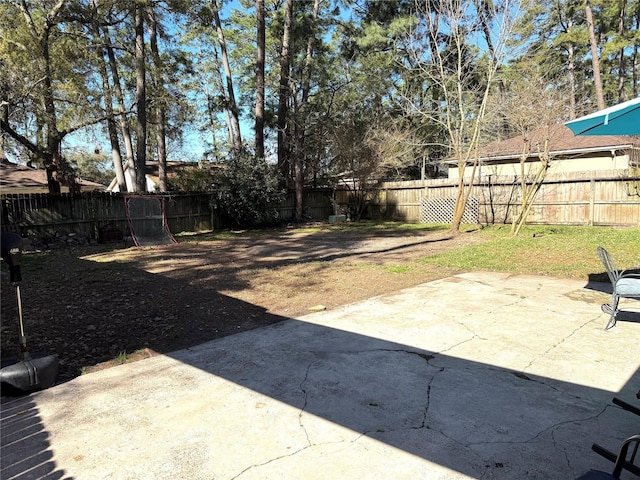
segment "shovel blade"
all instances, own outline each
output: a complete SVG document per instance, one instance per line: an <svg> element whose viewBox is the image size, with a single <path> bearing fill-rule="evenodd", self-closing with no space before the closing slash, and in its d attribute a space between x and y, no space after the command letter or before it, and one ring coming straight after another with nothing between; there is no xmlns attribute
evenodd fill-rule
<svg viewBox="0 0 640 480"><path fill-rule="evenodd" d="M16 395L28 393L48 388L54 384L58 376L58 359L57 355L48 355L42 357L23 360L0 369L0 381L2 388L2 395Z"/></svg>

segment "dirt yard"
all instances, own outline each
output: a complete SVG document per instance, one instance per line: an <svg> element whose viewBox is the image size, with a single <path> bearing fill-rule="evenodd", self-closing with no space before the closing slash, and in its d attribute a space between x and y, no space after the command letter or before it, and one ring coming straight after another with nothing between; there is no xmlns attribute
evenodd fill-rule
<svg viewBox="0 0 640 480"><path fill-rule="evenodd" d="M22 264L22 281L20 285L26 334L31 352L57 353L60 360L60 380L64 381L84 373L188 347L221 337L305 314L318 309L329 309L450 275L454 272L429 265L418 260L439 252L482 241L479 234L465 233L453 238L442 232L355 232L348 229L325 229L314 231L292 229L275 231L256 236L241 234L225 240L208 240L202 236L182 238L178 246L143 249L117 244L105 251L104 246L24 254ZM15 288L9 282L6 265L2 262L1 337L3 359L16 354L19 329Z"/></svg>

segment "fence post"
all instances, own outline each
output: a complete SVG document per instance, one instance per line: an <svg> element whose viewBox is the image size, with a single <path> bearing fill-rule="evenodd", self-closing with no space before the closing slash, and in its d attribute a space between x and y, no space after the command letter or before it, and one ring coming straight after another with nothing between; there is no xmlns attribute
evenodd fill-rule
<svg viewBox="0 0 640 480"><path fill-rule="evenodd" d="M589 226L593 226L594 224L594 220L595 198L595 179L591 177L590 184L590 200L589 198L590 203L589 216Z"/></svg>

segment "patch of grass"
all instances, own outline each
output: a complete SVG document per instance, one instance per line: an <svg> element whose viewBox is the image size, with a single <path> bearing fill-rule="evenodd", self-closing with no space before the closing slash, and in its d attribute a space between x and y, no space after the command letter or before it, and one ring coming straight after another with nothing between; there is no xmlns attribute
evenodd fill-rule
<svg viewBox="0 0 640 480"><path fill-rule="evenodd" d="M389 272L389 273L400 274L405 273L411 270L411 266L407 265L390 265L385 267L385 270Z"/></svg>
<svg viewBox="0 0 640 480"><path fill-rule="evenodd" d="M489 226L476 233L488 239L485 243L469 246L421 259L426 263L468 271L485 270L576 278L586 278L590 275L602 273L605 269L596 255L596 248L601 245L608 250L620 268L627 268L640 264L640 228L580 227L550 226L525 226L518 237L511 237L510 226Z"/></svg>

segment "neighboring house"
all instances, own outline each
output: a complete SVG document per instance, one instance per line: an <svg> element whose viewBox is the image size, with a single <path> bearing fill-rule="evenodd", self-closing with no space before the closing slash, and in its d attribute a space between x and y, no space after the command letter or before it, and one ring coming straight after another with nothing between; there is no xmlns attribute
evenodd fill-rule
<svg viewBox="0 0 640 480"><path fill-rule="evenodd" d="M159 166L158 162L147 162L146 167L146 191L150 193L159 191ZM166 167L167 177L167 182L171 184L171 180L176 178L181 170L193 168L197 168L198 164L194 162L167 161ZM128 162L123 167L127 187L127 191L133 191L132 169L130 168ZM107 187L107 191L116 192L120 192L119 186L115 177Z"/></svg>
<svg viewBox="0 0 640 480"><path fill-rule="evenodd" d="M568 127L560 124L550 127L538 129L530 134L529 145L526 145L522 135L501 142L497 142L478 149L479 164L476 169L476 178L481 180L493 176L519 176L521 172L521 157L525 155L525 171L527 175L531 167L535 166L545 148L545 139L549 138L548 151L551 160L549 172L553 174L574 172L597 171L626 171L631 168L640 167L640 136L575 136ZM449 160L449 179L456 180L460 177L456 160ZM466 178L470 177L472 168L467 166L464 174Z"/></svg>
<svg viewBox="0 0 640 480"><path fill-rule="evenodd" d="M19 165L11 162L5 158L0 158L0 194L14 194L45 193L49 192L46 173L45 170ZM80 187L81 191L105 191L105 186L101 184L80 179L76 179ZM69 193L68 187L61 186L62 193Z"/></svg>

